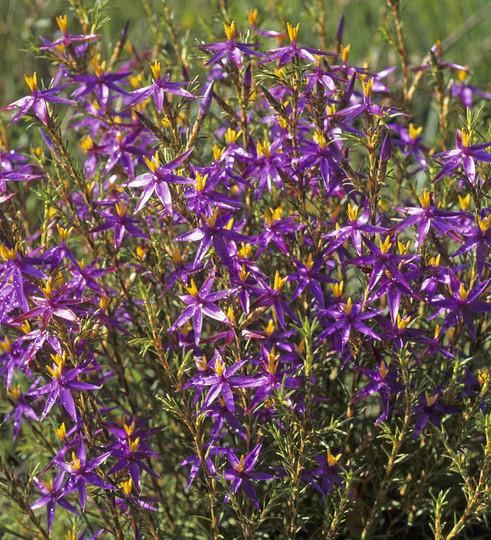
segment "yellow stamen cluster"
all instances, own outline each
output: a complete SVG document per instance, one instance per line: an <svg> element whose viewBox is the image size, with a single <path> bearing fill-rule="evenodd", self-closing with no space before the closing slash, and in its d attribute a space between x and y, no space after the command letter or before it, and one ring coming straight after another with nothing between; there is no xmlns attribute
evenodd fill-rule
<svg viewBox="0 0 491 540"><path fill-rule="evenodd" d="M244 468L244 462L245 456L243 455L241 455L240 461L238 465L234 465L234 467L238 472L242 472Z"/></svg>
<svg viewBox="0 0 491 540"><path fill-rule="evenodd" d="M258 12L257 8L253 9L249 9L247 12L248 21L251 26L255 26L256 24Z"/></svg>
<svg viewBox="0 0 491 540"><path fill-rule="evenodd" d="M97 77L101 77L104 74L106 62L104 60L101 64L100 59L100 55L96 55L92 60L91 62L95 73Z"/></svg>
<svg viewBox="0 0 491 540"><path fill-rule="evenodd" d="M217 357L214 369L215 373L219 376L223 375L223 374L225 370L225 365L222 360L219 354Z"/></svg>
<svg viewBox="0 0 491 540"><path fill-rule="evenodd" d="M431 257L429 261L429 265L432 266L439 266L440 262L441 254L439 254L435 257Z"/></svg>
<svg viewBox="0 0 491 540"><path fill-rule="evenodd" d="M66 358L65 351L62 358L59 354L51 355L51 356L56 366L55 368L50 367L52 366L47 365L45 366L55 380L59 380L62 374L65 364Z"/></svg>
<svg viewBox="0 0 491 540"><path fill-rule="evenodd" d="M437 40L436 43L436 52L439 57L442 57L443 55L443 51L442 46L440 40Z"/></svg>
<svg viewBox="0 0 491 540"><path fill-rule="evenodd" d="M138 437L134 440L129 440L128 445L130 453L132 453L136 451L139 443L139 437Z"/></svg>
<svg viewBox="0 0 491 540"><path fill-rule="evenodd" d="M242 133L242 129L237 132L233 130L229 127L225 135L226 142L229 144L232 144L236 142L238 138Z"/></svg>
<svg viewBox="0 0 491 540"><path fill-rule="evenodd" d="M313 258L311 253L310 253L307 260L303 262L308 270L311 270L313 266L314 263Z"/></svg>
<svg viewBox="0 0 491 540"><path fill-rule="evenodd" d="M189 287L184 287L189 294L196 298L198 297L198 289L193 279L191 279L191 286Z"/></svg>
<svg viewBox="0 0 491 540"><path fill-rule="evenodd" d="M398 247L400 254L405 255L403 254L407 254L409 249L410 243L410 241L409 241L404 245L402 242L398 241Z"/></svg>
<svg viewBox="0 0 491 540"><path fill-rule="evenodd" d="M10 341L7 335L3 341L0 341L0 348L6 352L10 353L11 351L12 353L12 346Z"/></svg>
<svg viewBox="0 0 491 540"><path fill-rule="evenodd" d="M202 192L204 189L209 175L207 173L203 176L198 172L197 171L196 176L195 187L198 192Z"/></svg>
<svg viewBox="0 0 491 540"><path fill-rule="evenodd" d="M364 94L366 98L370 97L370 96L372 92L373 82L373 78L369 78L366 83L363 79L361 80Z"/></svg>
<svg viewBox="0 0 491 540"><path fill-rule="evenodd" d="M215 207L215 208L211 217L207 218L206 217L204 218L209 227L214 227L218 216L218 207Z"/></svg>
<svg viewBox="0 0 491 540"><path fill-rule="evenodd" d="M60 440L63 441L66 439L66 429L64 421L58 429L53 428L53 430Z"/></svg>
<svg viewBox="0 0 491 540"><path fill-rule="evenodd" d="M88 134L80 143L80 148L86 153L94 148L94 144L92 138Z"/></svg>
<svg viewBox="0 0 491 540"><path fill-rule="evenodd" d="M49 482L42 480L41 481L45 487L49 492L52 492L53 490L53 479L51 478Z"/></svg>
<svg viewBox="0 0 491 540"><path fill-rule="evenodd" d="M398 329L402 331L403 330L407 327L411 320L409 316L405 315L405 316L401 318L399 313L397 316L397 325Z"/></svg>
<svg viewBox="0 0 491 540"><path fill-rule="evenodd" d="M436 324L434 335L434 339L437 340L439 338L441 330L441 328L439 324Z"/></svg>
<svg viewBox="0 0 491 540"><path fill-rule="evenodd" d="M125 423L123 423L123 427L128 437L131 437L133 435L135 427L135 421L133 420L131 424L129 426Z"/></svg>
<svg viewBox="0 0 491 540"><path fill-rule="evenodd" d="M427 188L425 188L423 196L418 195L418 198L422 207L426 209L430 207L431 200L431 196L430 192L428 192Z"/></svg>
<svg viewBox="0 0 491 540"><path fill-rule="evenodd" d="M36 72L31 76L33 77L29 77L25 75L24 76L26 82L32 93L33 92L36 90L37 90L37 76Z"/></svg>
<svg viewBox="0 0 491 540"><path fill-rule="evenodd" d="M146 253L146 249L145 248L141 246L137 246L136 250L137 256L138 258L142 260L144 257Z"/></svg>
<svg viewBox="0 0 491 540"><path fill-rule="evenodd" d="M273 286L274 290L279 291L282 289L288 278L287 277L283 278L281 278L278 271L277 270L275 276L274 280L274 284Z"/></svg>
<svg viewBox="0 0 491 540"><path fill-rule="evenodd" d="M257 141L257 150L258 156L265 155L266 157L270 157L271 153L271 144L270 144L265 140L262 144L261 141Z"/></svg>
<svg viewBox="0 0 491 540"><path fill-rule="evenodd" d="M466 70L458 70L458 78L460 82L464 82L466 80L468 73L468 71Z"/></svg>
<svg viewBox="0 0 491 540"><path fill-rule="evenodd" d="M459 296L461 299L462 300L466 300L468 296L469 291L466 291L466 290L463 284L461 282L459 292Z"/></svg>
<svg viewBox="0 0 491 540"><path fill-rule="evenodd" d="M18 400L21 394L20 387L20 385L16 385L18 386L14 389L15 388L10 388L8 392L8 394L16 400Z"/></svg>
<svg viewBox="0 0 491 540"><path fill-rule="evenodd" d="M64 228L58 224L57 223L57 228L60 239L62 242L66 242L68 239L70 235L73 230L73 226L67 229Z"/></svg>
<svg viewBox="0 0 491 540"><path fill-rule="evenodd" d="M287 29L290 40L292 43L296 43L298 38L299 27L298 23L296 27L294 27L289 23L287 23Z"/></svg>
<svg viewBox="0 0 491 540"><path fill-rule="evenodd" d="M282 217L283 211L281 207L277 207L274 211L271 207L270 210L270 215L266 210L264 215L266 223L271 227L275 221L278 221L282 219Z"/></svg>
<svg viewBox="0 0 491 540"><path fill-rule="evenodd" d="M116 211L119 217L123 217L125 215L127 208L127 206L121 201L120 201L115 205Z"/></svg>
<svg viewBox="0 0 491 540"><path fill-rule="evenodd" d="M479 216L477 218L479 226L482 232L486 232L488 230L491 223L491 215L483 219Z"/></svg>
<svg viewBox="0 0 491 540"><path fill-rule="evenodd" d="M239 274L239 279L243 282L245 282L249 276L251 272L247 272L245 266L243 265L241 265L241 270Z"/></svg>
<svg viewBox="0 0 491 540"><path fill-rule="evenodd" d="M141 72L135 76L131 75L127 77L133 89L137 89L140 88L142 79L143 79L143 73Z"/></svg>
<svg viewBox="0 0 491 540"><path fill-rule="evenodd" d="M381 239L379 239L379 244L381 253L385 255L386 254L387 254L389 250L392 246L392 244L390 241L390 236L388 236L383 243Z"/></svg>
<svg viewBox="0 0 491 540"><path fill-rule="evenodd" d="M273 320L270 320L267 326L263 326L263 330L270 336L272 335L275 330L275 326Z"/></svg>
<svg viewBox="0 0 491 540"><path fill-rule="evenodd" d="M478 380L481 386L483 386L489 382L489 368L486 368L482 370L480 368L478 371Z"/></svg>
<svg viewBox="0 0 491 540"><path fill-rule="evenodd" d="M72 461L71 465L72 467L75 471L80 469L80 461L75 454L75 452L72 452Z"/></svg>
<svg viewBox="0 0 491 540"><path fill-rule="evenodd" d="M224 22L223 24L225 32L226 35L228 40L233 40L233 39L235 36L236 29L234 20L230 25L228 25Z"/></svg>
<svg viewBox="0 0 491 540"><path fill-rule="evenodd" d="M346 63L348 59L351 47L351 45L349 44L345 47L342 45L340 45L341 53L341 55L343 63Z"/></svg>
<svg viewBox="0 0 491 540"><path fill-rule="evenodd" d="M350 203L348 203L348 207L347 212L348 218L350 222L354 222L356 221L359 208L360 207L356 205L352 207Z"/></svg>
<svg viewBox="0 0 491 540"><path fill-rule="evenodd" d="M160 62L156 61L155 60L154 64L150 64L150 67L155 80L157 80L161 79L161 66Z"/></svg>
<svg viewBox="0 0 491 540"><path fill-rule="evenodd" d="M327 458L328 464L330 467L334 467L337 463L341 457L341 453L336 456L332 455L329 449L327 449Z"/></svg>
<svg viewBox="0 0 491 540"><path fill-rule="evenodd" d="M468 133L467 131L464 127L462 130L462 143L464 147L469 147L471 143L472 139L473 132L471 129Z"/></svg>
<svg viewBox="0 0 491 540"><path fill-rule="evenodd" d="M332 290L335 297L339 299L342 295L344 283L342 280L340 283L331 283L330 285Z"/></svg>
<svg viewBox="0 0 491 540"><path fill-rule="evenodd" d="M52 278L51 276L48 281L45 286L46 287L41 287L41 291L42 291L46 299L51 299L53 295L53 291L52 287L53 283Z"/></svg>
<svg viewBox="0 0 491 540"><path fill-rule="evenodd" d="M425 397L427 406L430 407L436 402L439 396L440 395L436 394L435 395L430 397L427 391L425 391Z"/></svg>
<svg viewBox="0 0 491 540"><path fill-rule="evenodd" d="M122 488L124 492L127 496L131 494L133 482L132 484L132 479L131 477L126 481L124 481L120 483L120 485Z"/></svg>
<svg viewBox="0 0 491 540"><path fill-rule="evenodd" d="M239 250L238 251L237 256L239 260L244 259L250 259L250 257L252 253L252 246L249 244L243 244Z"/></svg>
<svg viewBox="0 0 491 540"><path fill-rule="evenodd" d="M179 265L182 264L182 255L179 249L180 248L174 248L172 254L172 260L175 265Z"/></svg>
<svg viewBox="0 0 491 540"><path fill-rule="evenodd" d="M213 148L213 153L214 159L215 161L219 161L225 149L225 148L220 149L217 145L214 145Z"/></svg>
<svg viewBox="0 0 491 540"><path fill-rule="evenodd" d="M196 364L200 370L205 371L207 368L207 362L206 355L203 355L202 359L197 358L196 360L195 358Z"/></svg>
<svg viewBox="0 0 491 540"><path fill-rule="evenodd" d="M382 360L381 363L379 372L381 377L384 378L385 378L388 373L388 369L386 364L384 360Z"/></svg>
<svg viewBox="0 0 491 540"><path fill-rule="evenodd" d="M268 360L267 371L273 376L276 372L278 367L279 359L280 355L277 355L276 356L274 346L269 354L268 352Z"/></svg>
<svg viewBox="0 0 491 540"><path fill-rule="evenodd" d="M65 34L67 33L67 16L65 15L61 16L61 15L56 17L56 21L58 25L61 32Z"/></svg>
<svg viewBox="0 0 491 540"><path fill-rule="evenodd" d="M352 310L352 301L350 296L347 301L347 302L343 308L344 311L346 315L350 315Z"/></svg>
<svg viewBox="0 0 491 540"><path fill-rule="evenodd" d="M313 137L314 141L318 144L321 149L323 149L327 146L327 142L323 133L317 132L313 134Z"/></svg>
<svg viewBox="0 0 491 540"><path fill-rule="evenodd" d="M10 260L15 260L17 257L18 250L17 245L17 244L11 249L8 248L4 245L0 246L0 254L5 261Z"/></svg>
<svg viewBox="0 0 491 540"><path fill-rule="evenodd" d="M149 169L155 174L157 170L159 167L159 155L157 151L152 159L153 160L147 160L149 159L145 156L144 155L144 159Z"/></svg>
<svg viewBox="0 0 491 540"><path fill-rule="evenodd" d="M469 193L464 197L463 198L460 194L458 195L460 207L461 207L462 211L466 211L468 207L470 202L471 194Z"/></svg>
<svg viewBox="0 0 491 540"><path fill-rule="evenodd" d="M421 133L423 129L423 127L421 126L417 128L411 123L409 125L409 130L408 128L410 138L414 141Z"/></svg>

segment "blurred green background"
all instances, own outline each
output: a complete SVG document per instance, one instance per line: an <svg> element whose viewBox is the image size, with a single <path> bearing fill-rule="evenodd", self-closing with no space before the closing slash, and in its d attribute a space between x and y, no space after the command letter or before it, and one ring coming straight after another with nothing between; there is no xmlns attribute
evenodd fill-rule
<svg viewBox="0 0 491 540"><path fill-rule="evenodd" d="M246 9L258 7L258 22L261 29L284 30L276 13L280 13L281 18L294 24L300 22L300 43L316 47L321 47L316 29L321 4L325 11L328 43L333 44L337 25L341 14L345 15L344 44L351 43L351 62L361 64L365 59L373 70L397 61L391 48L381 37L379 29L384 23L388 13L385 0L268 0L264 1L188 0L168 0L167 4L174 16L174 24L184 43L193 44L196 40L211 41L213 32L223 37L222 21L227 17L236 21L238 30L248 27ZM400 0L405 36L408 48L410 66L416 66L438 38L443 42L446 60L468 65L472 72L472 83L487 84L491 79L491 1L484 0ZM58 32L54 16L67 13L69 17L69 30L73 35L81 32L67 0L0 0L0 104L4 105L27 93L22 74L30 74L34 71L46 75L47 65L26 51L29 40L39 43L40 35L51 40ZM87 9L104 5L104 15L111 20L99 30L108 44L114 44L126 21L130 21L129 39L139 52L151 48L153 36L148 14L152 14L153 21L165 40L168 34L163 15L164 5L161 0L112 0L108 2L90 0L83 3ZM271 47L266 38L262 38L263 43ZM195 49L191 49L189 55L195 54Z"/></svg>

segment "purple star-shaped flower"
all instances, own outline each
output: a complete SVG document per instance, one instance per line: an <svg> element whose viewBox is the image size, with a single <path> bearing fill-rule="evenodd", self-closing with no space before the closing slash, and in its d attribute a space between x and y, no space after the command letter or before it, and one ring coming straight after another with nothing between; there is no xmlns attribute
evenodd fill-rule
<svg viewBox="0 0 491 540"><path fill-rule="evenodd" d="M230 462L233 468L225 470L225 479L231 481L232 492L236 493L241 486L246 495L253 504L259 509L259 505L256 492L250 480L261 481L265 481L274 477L270 474L259 472L255 472L252 470L257 461L262 445L258 444L250 453L245 456L243 454L239 460L232 449L227 449L227 454ZM228 501L228 495L225 500Z"/></svg>
<svg viewBox="0 0 491 540"><path fill-rule="evenodd" d="M143 174L130 181L127 185L129 187L145 187L134 211L139 212L147 203L151 196L155 192L168 213L172 215L172 198L168 183L183 184L192 184L193 180L172 173L172 171L180 166L189 156L195 148L191 148L164 165L160 166L158 151L155 155L153 161L144 158L147 165L151 172Z"/></svg>
<svg viewBox="0 0 491 540"><path fill-rule="evenodd" d="M38 90L36 73L31 77L24 76L27 84L31 91L31 95L20 99L1 109L0 111L19 109L18 113L14 117L10 122L9 125L13 124L26 114L28 110L32 107L35 114L43 124L47 125L48 117L48 112L46 102L52 102L68 104L76 103L75 101L68 99L58 97L54 95L70 85L71 83L64 84L60 86L44 90Z"/></svg>
<svg viewBox="0 0 491 540"><path fill-rule="evenodd" d="M465 174L472 185L476 185L476 180L475 161L491 163L491 154L483 150L491 146L491 142L474 145L470 145L472 133L468 133L464 130L457 130L456 137L456 149L438 154L438 157L442 159L444 166L432 181L436 182L454 170L462 164Z"/></svg>
<svg viewBox="0 0 491 540"><path fill-rule="evenodd" d="M194 317L194 329L196 345L199 344L202 328L203 314L213 319L226 324L232 324L228 317L214 303L220 299L229 296L233 291L228 289L213 293L211 291L214 282L215 270L207 277L199 291L191 278L191 286L185 289L190 293L179 297L187 306L169 330L169 332L173 332L182 326L189 320Z"/></svg>
<svg viewBox="0 0 491 540"><path fill-rule="evenodd" d="M69 478L66 485L66 489L71 491L78 490L79 497L83 513L85 512L86 496L86 485L87 483L103 489L112 490L116 488L110 483L99 476L93 470L100 466L109 456L111 452L107 452L87 462L86 459L86 451L83 441L81 440L76 455L72 451L72 462L68 463L63 461L59 463L60 467L70 474Z"/></svg>
<svg viewBox="0 0 491 540"><path fill-rule="evenodd" d="M58 399L76 423L77 419L77 414L71 391L95 390L100 389L100 386L82 382L75 379L81 374L85 372L87 367L90 362L89 360L70 370L65 370L65 355L52 355L54 361L55 367L47 366L48 371L50 372L53 378L51 382L32 392L31 395L35 397L49 393L44 410L41 416L41 421L44 419Z"/></svg>

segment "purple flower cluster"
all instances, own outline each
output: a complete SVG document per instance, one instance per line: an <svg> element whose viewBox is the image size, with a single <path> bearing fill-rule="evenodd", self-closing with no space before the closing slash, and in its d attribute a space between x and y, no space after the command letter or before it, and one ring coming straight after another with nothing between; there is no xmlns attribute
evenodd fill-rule
<svg viewBox="0 0 491 540"><path fill-rule="evenodd" d="M0 373L9 397L14 439L26 423L56 423L60 447L34 482L41 495L30 508L46 506L50 531L57 505L75 514L85 512L87 493L120 491L121 498L111 498L122 516L136 506L153 510L143 492L162 475L161 456L151 446L167 426L142 428L149 419L131 395L138 363L163 369L160 383L192 411L185 428L193 435L194 453L179 464L191 467L189 481L222 481L227 488L221 502L241 494L259 510L263 504L264 482L283 482L287 472L283 463L274 468L264 456L274 454L275 443L268 425L284 431L283 407L295 415L314 418L313 404L323 402L330 370L366 379L345 401L351 406L374 399L370 420L378 425L400 414L407 384L401 373L401 357L411 373L425 369L434 354L446 359L467 354L453 336L466 333L470 346L481 341L490 308L491 207L486 207L491 142L478 142L472 126L458 128L455 148L435 154L426 147L421 134L389 99L380 74L348 63L348 56L298 46L298 27L287 25L291 44L259 53L261 44L235 42L235 24L225 25L226 40L197 47L212 54L205 65L212 67L202 89L185 82L173 82L157 60L145 67L134 60L110 72L95 54L85 73L71 70L99 36L68 36L66 19L59 20L63 38L43 47L60 63L56 85L39 91L36 75L26 78L31 94L1 109L15 112L11 125L29 114L43 134L45 157L28 162L20 150L2 150L0 169L1 268L0 297L1 346ZM20 195L20 186L38 186L57 199L54 208L47 199L42 231L23 238L11 225L9 207ZM302 481L325 497L335 487L344 487L344 452L328 453L321 443L305 467ZM423 388L412 411L413 438L462 409L445 402L448 373L440 372L437 393ZM389 162L413 179L424 174L427 188L408 190L400 207L390 203ZM78 168L68 161L57 123L58 106L70 107L67 135L82 141L85 161ZM441 194L442 183L459 191L460 204ZM467 397L478 397L481 387L463 379ZM56 178L48 170L50 160L63 162ZM300 330L305 321L316 321L308 338ZM130 90L138 75L152 82ZM200 419L202 432L192 434L192 418ZM369 167L365 166L360 146L368 153ZM141 536L137 523L132 521L136 539Z"/></svg>

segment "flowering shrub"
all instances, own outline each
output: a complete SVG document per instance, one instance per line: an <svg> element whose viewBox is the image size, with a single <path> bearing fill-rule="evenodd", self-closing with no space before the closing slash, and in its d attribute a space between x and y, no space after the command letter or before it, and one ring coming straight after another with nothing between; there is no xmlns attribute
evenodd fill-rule
<svg viewBox="0 0 491 540"><path fill-rule="evenodd" d="M438 42L418 66L409 67L397 0L388 0L401 70L357 66L344 39L342 20L329 51L303 47L300 26L287 23L284 34L264 30L255 9L242 29L229 19L215 42L182 49L168 9L164 10L174 51L139 51L127 44L127 26L112 51L104 53L96 8L90 18L78 2L74 20L57 17L60 34L37 49L55 68L52 81L26 75L27 95L2 109L9 122L28 129L29 145L17 147L14 127L4 130L0 164L1 346L0 366L3 424L0 466L1 503L7 510L0 527L8 538L430 538L447 539L486 533L490 509L491 427L488 390L491 220L488 113L472 105L491 96L467 83L468 68L448 62ZM436 105L440 130L432 147L412 115L415 95Z"/></svg>

